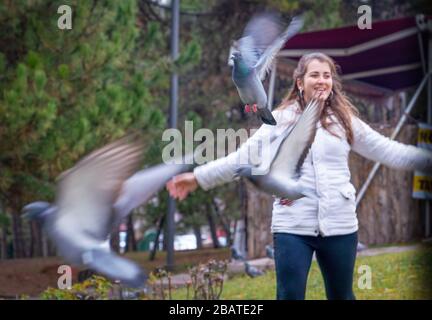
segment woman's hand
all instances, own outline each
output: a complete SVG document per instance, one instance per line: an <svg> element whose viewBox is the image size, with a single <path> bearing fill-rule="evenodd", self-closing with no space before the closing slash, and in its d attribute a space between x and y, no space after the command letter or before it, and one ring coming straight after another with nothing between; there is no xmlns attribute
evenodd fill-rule
<svg viewBox="0 0 432 320"><path fill-rule="evenodd" d="M192 172L188 172L176 176L171 179L166 185L166 187L172 197L181 201L185 199L189 193L194 191L198 188L198 183L195 176Z"/></svg>

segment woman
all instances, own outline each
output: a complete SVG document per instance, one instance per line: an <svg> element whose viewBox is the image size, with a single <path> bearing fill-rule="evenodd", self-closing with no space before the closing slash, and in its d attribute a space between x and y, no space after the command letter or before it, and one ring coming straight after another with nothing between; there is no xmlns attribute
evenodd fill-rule
<svg viewBox="0 0 432 320"><path fill-rule="evenodd" d="M283 199L274 199L271 230L273 234L277 283L277 299L304 299L307 278L314 251L324 279L327 299L355 299L352 288L354 267L356 255L358 222L356 217L355 188L350 182L350 173L348 165L348 158L350 149L367 158L397 169L432 171L432 153L415 147L392 141L372 129L357 117L357 111L343 93L334 61L329 57L321 53L313 53L302 56L293 75L294 80L293 87L278 109L272 113L279 120L276 128L264 125L235 152L225 157L195 168L194 172L182 174L175 177L166 185L172 196L181 200L199 186L207 190L225 182L232 181L235 176L234 160L247 151L247 147L275 130L276 134L281 133L286 127L294 124L310 99L318 93L325 102L317 128L315 139L301 168L301 179L307 187L314 188L318 196L318 200L305 197L295 201Z"/></svg>

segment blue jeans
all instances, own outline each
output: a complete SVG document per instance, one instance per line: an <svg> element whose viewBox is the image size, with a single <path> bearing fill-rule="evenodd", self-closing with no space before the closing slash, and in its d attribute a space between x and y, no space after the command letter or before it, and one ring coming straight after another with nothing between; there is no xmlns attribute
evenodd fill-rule
<svg viewBox="0 0 432 320"><path fill-rule="evenodd" d="M316 257L324 279L327 298L331 300L335 299L354 300L355 298L352 288L353 276L358 239L357 232L346 235L322 237L296 235L287 233L276 233L273 235L277 284L277 300L301 300L305 299L305 294L307 278L311 264L313 253L316 252Z"/></svg>

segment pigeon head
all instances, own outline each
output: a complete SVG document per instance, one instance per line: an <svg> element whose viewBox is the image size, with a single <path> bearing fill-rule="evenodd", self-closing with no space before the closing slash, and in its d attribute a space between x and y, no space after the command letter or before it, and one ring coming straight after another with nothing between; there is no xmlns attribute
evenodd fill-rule
<svg viewBox="0 0 432 320"><path fill-rule="evenodd" d="M234 66L240 69L239 71L248 71L250 68L246 63L243 57L241 52L237 51L232 53L231 57Z"/></svg>
<svg viewBox="0 0 432 320"><path fill-rule="evenodd" d="M229 66L232 67L234 66L234 53L240 52L239 51L238 46L236 41L233 41L231 47L230 47L228 63Z"/></svg>
<svg viewBox="0 0 432 320"><path fill-rule="evenodd" d="M52 210L48 210L53 208L53 207L50 203L42 201L37 201L31 203L27 205L22 209L23 217L25 219L41 221L42 222L48 217Z"/></svg>
<svg viewBox="0 0 432 320"><path fill-rule="evenodd" d="M232 56L232 59L236 62L238 62L242 57L241 53L237 51L238 52L233 52L231 56Z"/></svg>
<svg viewBox="0 0 432 320"><path fill-rule="evenodd" d="M238 78L242 78L247 77L250 73L252 69L246 62L244 58L243 57L241 52L236 51L231 54L230 59L233 69L234 75Z"/></svg>

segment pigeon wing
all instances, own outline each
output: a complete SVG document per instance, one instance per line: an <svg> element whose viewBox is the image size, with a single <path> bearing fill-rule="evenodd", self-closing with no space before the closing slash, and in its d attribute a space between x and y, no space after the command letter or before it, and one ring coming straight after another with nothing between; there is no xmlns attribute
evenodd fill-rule
<svg viewBox="0 0 432 320"><path fill-rule="evenodd" d="M283 30L283 26L281 20L276 14L272 13L262 13L260 14L254 15L248 23L243 33L243 37L251 37L255 41L253 41L255 49L258 54L262 54L267 48L271 43L275 41Z"/></svg>
<svg viewBox="0 0 432 320"><path fill-rule="evenodd" d="M57 224L61 231L67 233L78 233L85 234L96 240L105 240L111 230L110 226L113 220L112 206L119 193L122 184L136 169L139 164L142 151L141 145L137 143L128 143L127 138L123 138L92 153L83 159L75 166L60 176L57 201L58 211Z"/></svg>
<svg viewBox="0 0 432 320"><path fill-rule="evenodd" d="M315 100L308 104L308 105L298 121L289 133L284 134L284 139L280 145L270 169L270 175L277 177L287 176L291 179L296 174L302 165L304 160L315 137L317 123L319 118L320 110L319 103Z"/></svg>
<svg viewBox="0 0 432 320"><path fill-rule="evenodd" d="M136 173L124 182L121 193L114 205L116 218L115 216L115 226L134 209L144 204L159 191L160 191L171 178L180 173L191 170L190 169L193 165L186 161L180 164L160 164L140 171Z"/></svg>
<svg viewBox="0 0 432 320"><path fill-rule="evenodd" d="M135 263L119 256L114 253L103 250L92 250L85 253L85 262L86 266L99 272L114 280L118 280L130 287L140 287L144 285L148 277L142 269Z"/></svg>
<svg viewBox="0 0 432 320"><path fill-rule="evenodd" d="M294 17L291 22L287 29L268 46L254 66L258 75L258 76L262 81L270 70L273 62L278 53L288 40L299 32L303 26L303 17Z"/></svg>
<svg viewBox="0 0 432 320"><path fill-rule="evenodd" d="M265 13L263 14L258 14L253 16L245 28L242 38L237 41L238 49L241 53L246 64L251 67L255 65L269 45L276 40L282 29L282 25L276 15L271 13Z"/></svg>

